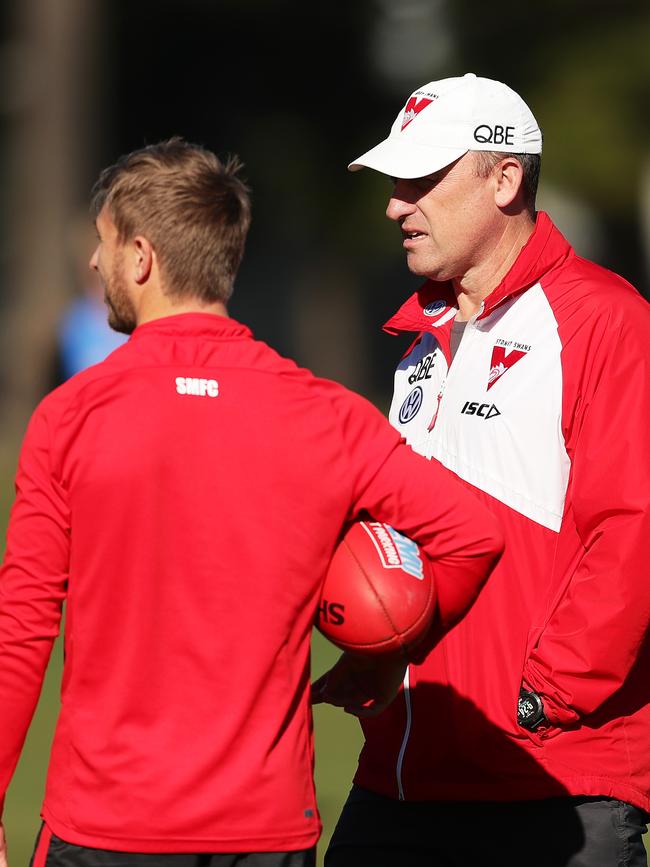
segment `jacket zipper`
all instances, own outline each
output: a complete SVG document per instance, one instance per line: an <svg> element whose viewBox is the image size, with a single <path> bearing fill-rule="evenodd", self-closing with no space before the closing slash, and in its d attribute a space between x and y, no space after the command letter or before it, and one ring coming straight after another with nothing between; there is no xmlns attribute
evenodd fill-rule
<svg viewBox="0 0 650 867"><path fill-rule="evenodd" d="M427 431L431 432L435 426L439 414L441 402L444 394L447 378L446 376L441 384L439 392L437 396L437 402L435 410L432 418L428 426Z"/></svg>
<svg viewBox="0 0 650 867"><path fill-rule="evenodd" d="M400 801L405 801L402 776L402 771L404 758L410 735L412 719L412 711L410 693L410 668L407 667L403 683L403 689L406 711L406 722L405 729L397 760L396 772L398 792L398 797Z"/></svg>
<svg viewBox="0 0 650 867"><path fill-rule="evenodd" d="M432 418L428 426L427 431L429 434L434 428L439 416L442 401L445 391L448 379L451 372L451 364L450 364L445 378L441 383L437 398L437 404ZM484 303L481 303L479 310L467 321L466 330L472 330L475 326L475 322L482 314L484 310ZM467 335L466 333L461 341L454 360L457 358L467 340Z"/></svg>
<svg viewBox="0 0 650 867"><path fill-rule="evenodd" d="M403 682L403 690L406 712L406 721L404 733L398 756L396 770L398 793L399 800L405 800L402 776L403 763L410 736L412 724L412 706L410 694L410 671L408 667ZM436 424L450 371L449 367L446 377L441 383L437 398L436 408L427 430L429 433L433 430ZM474 328L475 321L481 316L484 310L484 303L482 303L477 313L468 320L466 328L470 330ZM464 335L455 358L457 357L468 335Z"/></svg>

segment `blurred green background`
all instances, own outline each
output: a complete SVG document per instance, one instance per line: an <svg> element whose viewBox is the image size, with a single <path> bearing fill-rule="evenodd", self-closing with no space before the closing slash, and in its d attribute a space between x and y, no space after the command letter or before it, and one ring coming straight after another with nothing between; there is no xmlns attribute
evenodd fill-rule
<svg viewBox="0 0 650 867"><path fill-rule="evenodd" d="M388 406L393 368L404 347L381 331L381 325L418 283L405 272L399 237L383 216L389 185L373 172L347 173L346 164L387 135L392 121L412 89L433 79L472 72L506 81L529 102L545 134L539 205L548 211L579 252L622 274L648 296L650 269L650 5L647 0L543 0L535 5L503 0L496 6L469 0L359 0L346 4L305 4L287 0L4 0L0 5L0 497L0 511L9 509L16 456L27 418L43 394L66 377L63 324L73 305L96 291L86 273L93 242L87 215L88 192L100 168L128 150L178 133L221 154L238 153L244 161L253 196L253 225L230 313L250 325L257 336L317 372L361 391L383 410ZM57 699L61 651L57 647L41 704L5 807L14 867L26 865L33 841ZM334 709L316 708L317 782L325 830L321 852L348 790L360 744L357 722ZM314 646L314 672L321 673L336 653L317 637Z"/></svg>

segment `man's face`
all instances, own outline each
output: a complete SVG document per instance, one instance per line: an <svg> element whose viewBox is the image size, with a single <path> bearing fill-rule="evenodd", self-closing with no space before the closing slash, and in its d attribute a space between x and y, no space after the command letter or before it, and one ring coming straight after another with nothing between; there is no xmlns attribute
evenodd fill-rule
<svg viewBox="0 0 650 867"><path fill-rule="evenodd" d="M104 300L108 309L108 324L113 330L130 335L137 325L137 317L134 303L128 289L128 282L126 276L124 246L119 240L117 230L105 206L96 219L96 225L99 242L89 264L98 274L104 288Z"/></svg>
<svg viewBox="0 0 650 867"><path fill-rule="evenodd" d="M469 152L452 164L428 177L415 179L397 179L386 213L389 218L399 223L407 256L407 264L412 273L439 281L460 280L482 263L497 239L494 233L500 231L499 214L494 201L494 188L491 179L477 176L474 167L474 154Z"/></svg>

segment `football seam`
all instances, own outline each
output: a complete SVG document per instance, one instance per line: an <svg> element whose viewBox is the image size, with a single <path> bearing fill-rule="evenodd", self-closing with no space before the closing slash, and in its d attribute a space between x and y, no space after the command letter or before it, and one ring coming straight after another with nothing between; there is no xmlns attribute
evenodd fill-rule
<svg viewBox="0 0 650 867"><path fill-rule="evenodd" d="M400 646L405 647L408 642L403 640L419 626L423 619L426 619L428 609L433 593L433 583L430 579L429 586L429 591L426 605L424 610L406 632L400 633L397 628L376 589L355 552L345 539L343 542L351 555L357 564L361 573L369 586L372 590L388 623L393 631L393 635L381 641L372 643L356 643L347 642L349 646L357 648L365 648L380 647L390 643L396 638Z"/></svg>
<svg viewBox="0 0 650 867"><path fill-rule="evenodd" d="M373 645L367 644L354 644L358 647L363 647L380 646L390 642L396 637L399 643L402 645L401 636L390 616L380 596L377 592L375 587L356 554L347 542L343 542L356 562L368 585L371 589L385 617L393 632L393 636L386 639Z"/></svg>
<svg viewBox="0 0 650 867"><path fill-rule="evenodd" d="M398 642L402 647L406 646L405 638L420 624L425 617L431 597L433 587L429 586L429 595L427 601L427 605L425 609L415 622L411 624L406 632L400 632L391 617L381 597L366 572L357 556L347 542L343 542L356 562L362 574L377 600L386 620L393 631L393 635L383 641L375 642L372 644L355 644L354 647L380 647L385 644L388 644L396 638Z"/></svg>

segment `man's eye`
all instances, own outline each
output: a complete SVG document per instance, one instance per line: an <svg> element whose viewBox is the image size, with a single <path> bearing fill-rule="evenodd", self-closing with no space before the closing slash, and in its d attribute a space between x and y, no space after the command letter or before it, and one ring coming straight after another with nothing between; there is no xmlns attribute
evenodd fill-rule
<svg viewBox="0 0 650 867"><path fill-rule="evenodd" d="M420 178L414 180L413 183L416 188L421 191L428 190L432 188L436 184L438 180L437 176L433 175L434 176L427 176Z"/></svg>

